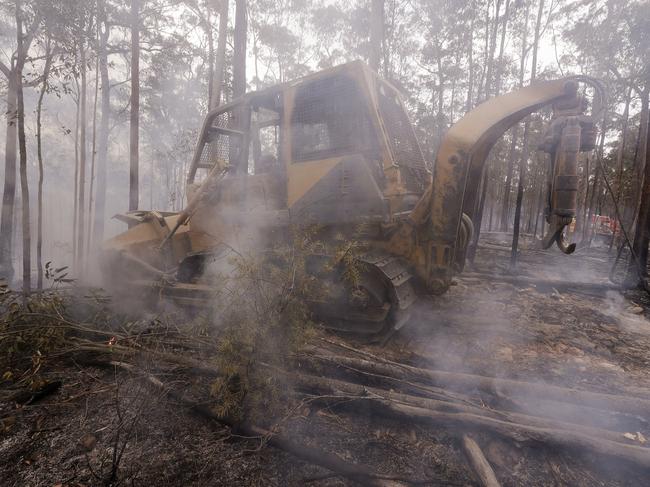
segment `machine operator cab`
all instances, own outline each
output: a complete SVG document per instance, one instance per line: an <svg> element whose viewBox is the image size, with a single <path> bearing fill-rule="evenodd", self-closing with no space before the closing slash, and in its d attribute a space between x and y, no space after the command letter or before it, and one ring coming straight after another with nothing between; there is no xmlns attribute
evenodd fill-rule
<svg viewBox="0 0 650 487"><path fill-rule="evenodd" d="M220 210L227 207L244 211L289 211L296 222L310 221L348 223L363 221L389 221L395 214L409 211L422 195L431 178L403 104L395 88L380 79L361 62L355 61L299 80L248 94L209 113L206 118L188 176L189 200L214 166L223 167L223 177L217 185L215 194Z"/></svg>

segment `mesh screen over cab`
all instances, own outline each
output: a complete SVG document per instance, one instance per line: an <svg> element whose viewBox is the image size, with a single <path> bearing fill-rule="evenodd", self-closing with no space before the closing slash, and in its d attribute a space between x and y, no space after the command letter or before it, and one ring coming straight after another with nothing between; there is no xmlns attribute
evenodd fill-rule
<svg viewBox="0 0 650 487"><path fill-rule="evenodd" d="M380 81L378 86L379 111L387 132L390 148L396 163L400 166L401 175L405 182L408 190L419 194L424 192L430 177L421 151L416 138L413 128L396 90L389 85Z"/></svg>
<svg viewBox="0 0 650 487"><path fill-rule="evenodd" d="M374 140L372 129L364 99L356 80L350 77L338 74L310 82L297 88L294 106L291 117L292 145L292 161L297 162L321 159L346 154L362 152L371 148Z"/></svg>

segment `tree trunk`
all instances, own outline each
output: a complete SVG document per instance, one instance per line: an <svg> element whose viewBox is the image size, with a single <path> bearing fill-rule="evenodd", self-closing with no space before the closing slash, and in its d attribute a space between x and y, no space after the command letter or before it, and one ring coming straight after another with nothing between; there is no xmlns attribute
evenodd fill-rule
<svg viewBox="0 0 650 487"><path fill-rule="evenodd" d="M512 130L512 137L510 149L508 157L508 167L505 184L501 218L501 231L504 232L508 231L510 220L510 203L512 180L514 173L514 167L519 131L519 123ZM521 56L519 70L519 86L522 88L525 76L525 69L526 65L525 60L528 47L527 43L528 35L528 20L530 4L526 4L526 8L524 16L524 30L522 38Z"/></svg>
<svg viewBox="0 0 650 487"><path fill-rule="evenodd" d="M139 85L140 29L139 22L140 0L131 0L131 85L130 108L130 146L129 197L129 211L137 210L139 205L139 93Z"/></svg>
<svg viewBox="0 0 650 487"><path fill-rule="evenodd" d="M444 108L444 94L445 78L443 74L442 59L440 55L437 58L438 79L439 83L438 90L434 95L437 94L437 110L436 119L437 141L438 147L446 131L445 115ZM432 96L432 105L436 103L435 98Z"/></svg>
<svg viewBox="0 0 650 487"><path fill-rule="evenodd" d="M219 29L213 81L214 85L213 90L213 95L212 100L213 104L210 108L216 108L220 103L224 75L225 57L227 38L228 15L229 1L227 0L222 0L221 4L221 8L219 16Z"/></svg>
<svg viewBox="0 0 650 487"><path fill-rule="evenodd" d="M531 195L531 200L530 204L531 214L529 220L529 233L532 233L533 239L535 239L537 235L539 215L542 212L544 195L545 184L544 184L546 173L545 169L544 158L538 155L538 160L535 183L533 187L534 191Z"/></svg>
<svg viewBox="0 0 650 487"><path fill-rule="evenodd" d="M623 169L624 155L629 119L629 109L631 101L631 88L626 95L625 106L623 116L623 122L621 134L621 138L617 152L617 158L616 162L617 166L617 191L615 200L617 204L620 202L623 184Z"/></svg>
<svg viewBox="0 0 650 487"><path fill-rule="evenodd" d="M236 98L243 95L246 91L246 47L247 25L246 0L236 0L236 13L234 39L233 66L233 97Z"/></svg>
<svg viewBox="0 0 650 487"><path fill-rule="evenodd" d="M98 0L98 23L99 35L98 58L101 81L101 114L97 142L97 180L95 200L93 238L96 246L104 240L104 220L106 193L108 149L109 124L110 114L110 82L108 70L107 47L110 30L105 11L105 0ZM100 28L103 23L103 30Z"/></svg>
<svg viewBox="0 0 650 487"><path fill-rule="evenodd" d="M523 192L525 181L526 168L529 152L529 134L530 128L529 123L527 120L524 125L523 144L523 148L519 163L519 177L517 189L515 212L513 230L513 235L510 264L511 268L516 267L518 256L518 245L520 233L520 226L523 196Z"/></svg>
<svg viewBox="0 0 650 487"><path fill-rule="evenodd" d="M13 222L16 186L17 123L17 86L19 77L14 67L10 73L8 80L6 113L7 119L5 149L5 170L4 175L5 179L3 192L2 211L0 222L0 275L7 277L10 282L13 278L14 273L13 264L13 239L14 229Z"/></svg>
<svg viewBox="0 0 650 487"><path fill-rule="evenodd" d="M80 88L78 80L75 75L74 79L77 87L76 111L75 124L75 162L74 181L73 214L73 262L77 264L78 258L78 208L78 194L79 190L78 186L79 176L79 138L80 116Z"/></svg>
<svg viewBox="0 0 650 487"><path fill-rule="evenodd" d="M617 158L616 162L617 166L617 170L616 195L614 201L614 205L619 206L621 200L623 185L624 153L626 143L629 118L629 109L631 101L632 90L630 88L627 93L625 101L625 106L623 116L623 123L621 133L621 137L617 152ZM608 252L612 249L615 239L613 235L610 241ZM622 219L616 222L617 228L624 224Z"/></svg>
<svg viewBox="0 0 650 487"><path fill-rule="evenodd" d="M17 109L18 131L18 139L20 159L20 174L22 209L22 216L21 220L22 232L23 290L23 294L26 298L30 294L31 288L31 242L30 219L30 205L27 172L27 155L24 116L25 118L22 77L22 65L19 65L17 71L18 78L17 91ZM24 50L22 20L21 2L16 0L17 51L17 56L23 59L27 56Z"/></svg>
<svg viewBox="0 0 650 487"><path fill-rule="evenodd" d="M478 82L476 97L477 105L482 99L482 92L485 87L487 65L488 65L489 48L490 30L490 7L491 1L489 0L485 3L485 33L483 53L483 65Z"/></svg>
<svg viewBox="0 0 650 487"><path fill-rule="evenodd" d="M484 169L482 178L480 199L478 201L478 207L474 216L473 222L474 230L474 235L472 240L469 244L468 253L467 257L470 263L473 265L480 236L485 203L490 176L491 167L494 161L493 159L487 162Z"/></svg>
<svg viewBox="0 0 650 487"><path fill-rule="evenodd" d="M523 146L523 152L520 159L519 174L513 233L510 264L511 268L515 268L517 261L518 244L519 238L521 214L521 209L523 198L523 193L527 163L529 154L529 143L530 121L527 119L524 125ZM544 0L539 0L539 4L532 50L531 83L535 80L536 76L537 62L537 54L541 27L541 23L544 7Z"/></svg>
<svg viewBox="0 0 650 487"><path fill-rule="evenodd" d="M533 238L536 239L537 237L539 226L540 216L542 220L542 226L540 234L542 237L544 234L544 209L544 185L540 183L538 191L538 197L534 216L535 220L533 232ZM542 173L542 182L544 178Z"/></svg>
<svg viewBox="0 0 650 487"><path fill-rule="evenodd" d="M449 112L449 123L451 127L455 122L455 115L456 93L457 92L456 88L458 80L458 77L452 77L451 88ZM456 65L460 65L460 59L461 57L459 52L457 50L455 57L455 61Z"/></svg>
<svg viewBox="0 0 650 487"><path fill-rule="evenodd" d="M469 38L467 42L468 72L468 82L467 95L465 107L465 113L469 112L473 106L473 96L474 74L475 67L473 57L473 34L475 19L474 3L472 2L471 6L472 10L472 16L470 22Z"/></svg>
<svg viewBox="0 0 650 487"><path fill-rule="evenodd" d="M79 33L80 49L80 72L81 76L80 97L80 126L79 151L78 216L77 243L77 268L79 273L83 273L84 253L85 225L85 190L86 154L87 156L86 145L87 111L87 80L86 61L85 32L83 26Z"/></svg>
<svg viewBox="0 0 650 487"><path fill-rule="evenodd" d="M600 185L601 171L604 152L604 144L607 122L605 113L602 123L602 128L598 151L596 155L597 160L593 187L589 201L587 221L583 230L586 234L586 244L589 246L593 237L593 229L594 225L593 218L595 205L593 204L598 201L596 197L600 192ZM583 244L585 241L583 237Z"/></svg>
<svg viewBox="0 0 650 487"><path fill-rule="evenodd" d="M0 276L6 277L11 281L14 275L13 262L13 249L16 224L14 220L16 181L17 136L18 130L18 92L22 85L22 73L26 58L35 34L42 21L42 14L38 11L27 31L22 33L21 2L17 0L15 4L18 38L18 48L8 67L0 60L0 70L7 79L7 121L5 147L5 167L2 209L0 220Z"/></svg>
<svg viewBox="0 0 650 487"><path fill-rule="evenodd" d="M514 164L516 156L516 151L519 127L518 123L512 130L511 135L512 138L508 155L507 169L501 212L501 226L500 228L502 232L507 232L509 225L510 196L512 185L512 180L514 172Z"/></svg>
<svg viewBox="0 0 650 487"><path fill-rule="evenodd" d="M474 222L474 226L475 234L468 255L469 261L473 264L481 231L484 209L489 181L490 168L487 165L484 174L482 193L479 202L478 210L475 215ZM493 29L491 34L490 49L486 78L485 91L485 98L488 99L492 93L492 77L497 34L499 23L499 16L502 0L497 0L495 10L495 17ZM506 0L506 11L504 15L500 42L499 55L499 63L502 62L505 40L505 36L509 4L509 0ZM497 67L497 82L500 86L500 67ZM496 86L494 91L497 96L501 87Z"/></svg>
<svg viewBox="0 0 650 487"><path fill-rule="evenodd" d="M97 110L99 91L99 57L97 57L95 65L95 80L93 104L91 155L91 166L88 199L88 228L86 237L86 247L88 254L90 254L92 242L92 222L93 194L96 169L97 135ZM97 21L99 27L99 18Z"/></svg>
<svg viewBox="0 0 650 487"><path fill-rule="evenodd" d="M395 18L396 8L395 1L391 4L389 13L390 17L390 23L388 23L386 15L386 9L385 0L382 3L382 38L381 53L383 61L383 78L389 80L393 79L392 54L392 50L394 45L395 23Z"/></svg>
<svg viewBox="0 0 650 487"><path fill-rule="evenodd" d="M208 44L208 78L207 82L208 88L208 110L211 110L214 105L213 98L214 94L213 92L214 88L215 66L215 57L214 34L212 22L212 9L208 1L206 8L206 17L203 21Z"/></svg>
<svg viewBox="0 0 650 487"><path fill-rule="evenodd" d="M536 189L538 186L538 167L533 167L532 171L531 186L532 192L531 190L527 196L527 205L528 209L526 219L525 232L529 234L532 232L532 221L534 210L533 210L536 193ZM535 162L533 157L533 159L533 165Z"/></svg>
<svg viewBox="0 0 650 487"><path fill-rule="evenodd" d="M505 41L510 10L510 0L506 0L505 9L502 22L502 26L498 59L496 69L494 88L495 95L498 96L501 91L501 84L503 72L503 58L505 46Z"/></svg>
<svg viewBox="0 0 650 487"><path fill-rule="evenodd" d="M650 240L650 142L650 122L648 119L648 110L650 91L650 82L642 92L642 112L646 117L641 119L641 124L645 125L645 132L644 136L645 142L640 144L640 147L644 149L645 165L642 188L638 204L638 208L635 232L633 246L633 253L637 258L632 257L629 262L627 284L642 285L644 280L647 276L648 247Z"/></svg>
<svg viewBox="0 0 650 487"><path fill-rule="evenodd" d="M646 90L639 93L641 100L639 131L634 157L634 170L637 182L634 188L632 200L632 205L634 208L634 212L631 218L633 222L637 222L639 198L643 181L644 163L646 150L648 145L647 135L650 115L648 95Z"/></svg>
<svg viewBox="0 0 650 487"><path fill-rule="evenodd" d="M369 64L371 69L378 73L380 69L380 61L382 53L382 48L384 36L384 0L371 0L370 31L370 47Z"/></svg>
<svg viewBox="0 0 650 487"><path fill-rule="evenodd" d="M246 80L247 40L247 6L245 0L236 0L235 23L233 49L233 76L232 80L233 92L233 98L238 98L245 94L247 86ZM244 155L248 147L240 147L241 141L231 139L231 143L229 153L230 164L234 166L234 172L246 173L248 169L248 163L247 159ZM246 120L246 116L250 121L250 115L245 112L246 108L243 105L234 111L234 125L236 129L245 130Z"/></svg>
<svg viewBox="0 0 650 487"><path fill-rule="evenodd" d="M39 175L38 183L37 232L37 241L36 245L37 261L37 290L43 290L43 284L42 242L43 238L42 223L44 170L42 152L42 110L43 100L48 88L48 81L52 59L51 46L51 39L49 35L46 42L45 63L43 74L43 79L39 95L37 106L37 151Z"/></svg>
<svg viewBox="0 0 650 487"><path fill-rule="evenodd" d="M582 207L582 215L576 228L580 227L581 231L581 240L584 240L586 235L586 229L588 225L587 217L589 196L589 190L590 188L589 179L591 167L591 160L589 154L585 158L585 163L584 167L585 172L584 183L584 195Z"/></svg>
<svg viewBox="0 0 650 487"><path fill-rule="evenodd" d="M492 74L494 70L494 58L496 47L496 41L499 22L499 16L502 0L496 0L494 23L492 27L492 31L490 35L489 48L489 53L487 61L487 68L485 84L485 99L490 98L492 91Z"/></svg>

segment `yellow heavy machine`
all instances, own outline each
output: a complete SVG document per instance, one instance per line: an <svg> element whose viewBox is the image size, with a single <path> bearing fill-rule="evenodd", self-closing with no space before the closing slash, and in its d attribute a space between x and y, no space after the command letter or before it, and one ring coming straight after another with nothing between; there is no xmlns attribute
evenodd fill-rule
<svg viewBox="0 0 650 487"><path fill-rule="evenodd" d="M202 278L205 267L226 248L239 248L248 241L264 247L287 238L289 226L317 224L324 239L340 234L362 241L364 251L357 257L364 270L360 285L369 298L362 303L343 300L319 305L319 311L334 327L369 334L401 327L418 296L443 294L449 287L453 276L463 269L467 246L471 239L483 169L490 149L506 130L534 111L552 105L554 116L540 148L551 156L547 215L550 231L542 243L546 248L555 243L568 254L576 247L565 242L562 234L576 212L578 152L593 150L595 139L594 117L602 90L595 80L582 76L540 82L483 102L454 125L443 138L433 165L426 163L398 91L358 60L258 92L251 92L207 114L187 177L188 205L180 214L141 210L117 216L130 225L127 231L105 242L106 268L125 282L152 289L184 305L195 305L210 295L210 286ZM594 92L591 115L586 115L587 103L583 92Z"/></svg>

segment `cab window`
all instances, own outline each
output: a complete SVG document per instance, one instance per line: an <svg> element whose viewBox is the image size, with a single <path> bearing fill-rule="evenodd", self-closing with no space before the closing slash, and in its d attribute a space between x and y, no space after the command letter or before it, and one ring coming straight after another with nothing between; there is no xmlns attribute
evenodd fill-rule
<svg viewBox="0 0 650 487"><path fill-rule="evenodd" d="M370 122L362 94L355 80L346 76L336 75L310 82L298 88L295 97L294 107L291 118L291 137L292 141L291 152L293 162L299 162L333 157L345 154L362 152L369 147L372 134Z"/></svg>

